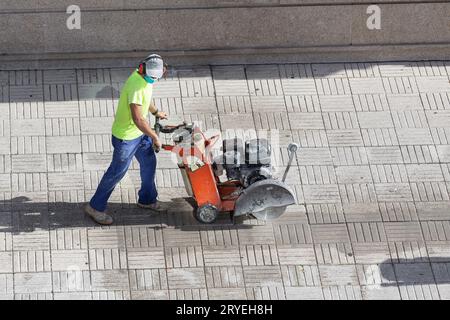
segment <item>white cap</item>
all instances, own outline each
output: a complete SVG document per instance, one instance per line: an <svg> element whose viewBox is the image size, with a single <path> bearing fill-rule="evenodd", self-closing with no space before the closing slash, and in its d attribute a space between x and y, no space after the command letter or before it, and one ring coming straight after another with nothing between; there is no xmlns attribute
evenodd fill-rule
<svg viewBox="0 0 450 320"><path fill-rule="evenodd" d="M142 62L145 63L146 69L146 75L152 78L157 79L161 79L164 73L164 63L162 57L156 54L151 54Z"/></svg>

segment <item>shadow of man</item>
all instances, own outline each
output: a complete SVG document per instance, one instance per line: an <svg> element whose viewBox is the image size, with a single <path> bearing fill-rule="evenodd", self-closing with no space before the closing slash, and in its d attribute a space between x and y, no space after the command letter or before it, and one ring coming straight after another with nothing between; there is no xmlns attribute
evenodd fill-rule
<svg viewBox="0 0 450 320"><path fill-rule="evenodd" d="M0 232L11 232L15 233L26 232L31 232L38 229L43 230L52 230L62 228L76 228L99 227L94 221L83 212L83 207L86 202L44 202L36 201L24 196L20 196L9 200L0 201L0 220ZM230 213L223 213L215 223L208 225L202 224L193 217L194 203L191 198L175 198L168 201L162 201L165 210L161 212L156 212L149 210L138 208L134 203L115 203L113 202L108 204L108 211L114 218L115 222L112 226L146 226L152 228L159 228L174 227L182 230L205 229L213 229L222 227L245 228L250 228L252 225L235 225Z"/></svg>

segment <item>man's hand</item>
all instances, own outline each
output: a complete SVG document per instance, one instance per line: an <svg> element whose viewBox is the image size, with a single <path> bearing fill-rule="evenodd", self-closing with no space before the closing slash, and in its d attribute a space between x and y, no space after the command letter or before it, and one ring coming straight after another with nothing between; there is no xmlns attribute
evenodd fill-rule
<svg viewBox="0 0 450 320"><path fill-rule="evenodd" d="M168 119L168 115L164 112L160 111L156 113L155 117L159 118L163 120L166 119Z"/></svg>
<svg viewBox="0 0 450 320"><path fill-rule="evenodd" d="M150 113L156 117L157 118L164 119L168 119L168 115L164 112L160 111L159 112L153 101L150 104L149 109Z"/></svg>

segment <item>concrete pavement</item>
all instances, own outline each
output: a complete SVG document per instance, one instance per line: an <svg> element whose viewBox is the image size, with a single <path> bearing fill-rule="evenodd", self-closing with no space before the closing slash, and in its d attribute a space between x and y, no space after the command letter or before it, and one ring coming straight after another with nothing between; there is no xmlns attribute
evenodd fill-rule
<svg viewBox="0 0 450 320"><path fill-rule="evenodd" d="M80 210L93 193L111 158L110 130L121 85L130 73L129 69L82 69L15 71L0 72L0 299L412 299L450 299L450 62L411 62L405 63L311 64L263 65L179 68L155 87L156 105L170 114L172 122L199 120L206 129L273 130L279 138L277 166L281 171L287 162L286 144L292 140L301 146L288 180L300 202L278 220L266 224L249 219L233 225L226 214L213 226L199 225L193 218L179 172L167 153L160 153L157 180L162 200L169 206L169 213L152 215L134 207L139 186L139 170L136 162L113 195L109 209L117 221L113 227L97 227Z"/></svg>

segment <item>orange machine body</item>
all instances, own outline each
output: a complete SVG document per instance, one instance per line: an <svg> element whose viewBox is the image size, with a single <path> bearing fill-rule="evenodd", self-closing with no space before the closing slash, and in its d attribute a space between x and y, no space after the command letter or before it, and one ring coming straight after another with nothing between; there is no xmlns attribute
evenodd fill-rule
<svg viewBox="0 0 450 320"><path fill-rule="evenodd" d="M189 147L183 147L179 145L163 145L163 149L177 154L179 161L178 165L182 171L186 176L185 184L189 184L187 187L196 201L199 207L208 204L212 205L220 211L233 211L235 207L235 203L238 197L238 192L242 187L240 181L227 181L222 183L213 170L210 150L213 144L218 140L218 136L214 136L209 139L206 138L199 128L194 128L193 136L197 136L197 141L193 142Z"/></svg>

